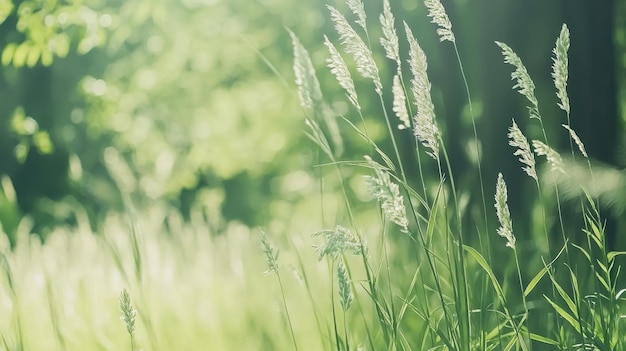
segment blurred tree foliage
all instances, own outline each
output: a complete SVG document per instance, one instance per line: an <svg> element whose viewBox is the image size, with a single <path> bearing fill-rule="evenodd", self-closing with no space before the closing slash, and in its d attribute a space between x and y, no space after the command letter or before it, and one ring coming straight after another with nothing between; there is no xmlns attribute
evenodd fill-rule
<svg viewBox="0 0 626 351"><path fill-rule="evenodd" d="M329 102L337 112L351 115L341 90L324 68L325 51L321 34L334 35L323 2L280 0L0 0L0 45L2 49L0 75L0 172L8 176L1 181L0 218L6 231L12 232L22 214L32 214L42 234L47 226L72 221L77 203L88 212L94 226L108 210L126 211L157 201L167 201L188 216L190 208L201 206L218 229L231 219L253 226L267 223L270 218L289 217L289 205L317 192L306 172L316 162L314 149L302 134L303 123L292 81L292 48L285 26L293 30L311 52ZM523 101L510 90L509 67L505 66L494 40L506 41L521 55L539 87L537 93L541 101L555 101L550 75L550 51L562 22L567 22L572 32L572 96L573 124L595 157L612 163L620 127L617 112L615 70L616 44L614 33L624 33L624 22L617 22L614 2L558 1L530 1L458 0L445 2L454 24L474 97L488 186L497 172L518 169L506 146L506 130L513 116L522 121ZM451 48L441 45L419 1L397 0L391 2L398 18L410 24L429 56L431 78L438 112L461 182L477 185L475 172L462 172L473 163L471 127L464 90ZM377 100L360 91L369 131L381 142L385 137L382 118L367 106ZM563 120L547 102L543 114L552 119L547 125L555 134ZM345 157L353 160L368 151L349 140ZM378 18L380 3L365 1L372 25ZM409 135L401 143L407 155L413 152ZM512 199L523 199L524 189L512 187ZM509 171L512 185L523 174ZM389 72L382 72L387 83L392 78ZM379 64L385 60L377 47ZM333 5L346 8L342 1Z"/></svg>
<svg viewBox="0 0 626 351"><path fill-rule="evenodd" d="M2 0L0 4L0 35L1 63L0 92L2 99L0 106L0 156L2 160L0 172L9 176L4 178L2 184L3 195L0 199L0 217L4 230L13 233L23 213L29 213L35 209L37 199L44 197L57 200L69 192L67 172L67 149L55 147L62 138L61 133L65 120L63 112L80 98L71 86L83 73L82 69L60 71L55 59L78 62L77 56L87 54L94 48L104 44L106 39L106 29L110 24L111 16L101 14L81 2L37 1L33 0L21 1Z"/></svg>
<svg viewBox="0 0 626 351"><path fill-rule="evenodd" d="M294 152L302 142L300 111L291 88L291 48L285 26L307 33L322 25L320 4L304 4L283 0L261 2L200 0L68 1L44 0L0 3L0 12L6 19L0 28L0 42L2 46L1 117L4 124L0 156L3 160L1 172L9 175L17 194L11 216L18 212L35 214L39 228L73 220L72 207L79 203L89 213L94 225L109 210L124 211L154 201L166 201L186 212L198 204L208 207L218 226L222 216L252 225L265 223L273 210L272 202L285 188L281 178L309 163L306 153Z"/></svg>

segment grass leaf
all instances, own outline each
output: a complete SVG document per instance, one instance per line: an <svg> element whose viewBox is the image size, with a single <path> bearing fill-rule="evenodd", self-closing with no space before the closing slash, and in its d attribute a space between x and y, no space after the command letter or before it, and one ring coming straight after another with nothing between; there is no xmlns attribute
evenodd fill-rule
<svg viewBox="0 0 626 351"><path fill-rule="evenodd" d="M580 325L576 319L570 314L557 304L550 299L550 298L545 295L544 296L544 297L553 308L554 308L558 315L559 315L565 320L576 330L580 330Z"/></svg>
<svg viewBox="0 0 626 351"><path fill-rule="evenodd" d="M493 271L485 259L478 251L473 248L469 246L465 245L464 250L468 252L488 275L495 290L502 302L505 303L505 297L502 288L500 284L496 278Z"/></svg>

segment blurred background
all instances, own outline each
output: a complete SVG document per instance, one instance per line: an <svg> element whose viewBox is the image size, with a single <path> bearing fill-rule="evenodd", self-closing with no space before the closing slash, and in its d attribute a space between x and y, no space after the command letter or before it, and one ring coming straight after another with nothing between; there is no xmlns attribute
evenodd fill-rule
<svg viewBox="0 0 626 351"><path fill-rule="evenodd" d="M288 228L291 222L309 221L319 207L307 207L319 190L314 174L317 148L306 138L292 73L292 46L286 27L298 35L311 54L328 101L337 112L351 115L347 101L325 66L324 34L336 38L325 7L328 1L254 0L0 0L0 175L0 223L11 239L24 215L33 219L33 231L44 238L53 227L75 225L77 208L86 213L94 232L108 212L138 211L157 203L177 209L185 220L199 207L214 233L220 233L231 223ZM563 22L568 24L571 34L569 91L572 109L572 123L597 165L612 175L611 181L593 190L610 210L609 228L618 232L626 206L626 132L626 5L624 1L553 0L501 1L491 0L444 0L451 18L472 94L488 195L499 171L505 173L513 215L523 220L527 189L517 185L524 176L505 137L513 117L532 139L541 133L528 119L523 98L511 90L510 66L504 64L495 40L508 43L520 56L534 79L546 127L556 150L570 148L567 137L560 125L567 122L559 108L551 79L551 50ZM435 104L459 183L469 191L470 202L477 198L476 163L466 95L452 48L440 43L420 1L391 0L398 23L403 19L410 25L427 54ZM386 134L383 117L369 113L364 119L377 142L385 145ZM347 134L345 160L361 159L367 147ZM366 0L366 9L374 25L383 6L377 1ZM369 101L376 101L371 88L359 92L365 112ZM407 134L400 147L410 159L414 150ZM393 70L381 70L384 82L391 81ZM386 63L382 51L376 48L378 64ZM345 11L344 2L330 2L334 6ZM522 233L527 221L516 219Z"/></svg>

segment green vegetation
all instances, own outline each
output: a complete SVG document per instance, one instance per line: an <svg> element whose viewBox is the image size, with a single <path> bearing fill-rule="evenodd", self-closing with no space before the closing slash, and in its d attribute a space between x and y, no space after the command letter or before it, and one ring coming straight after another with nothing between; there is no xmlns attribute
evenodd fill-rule
<svg viewBox="0 0 626 351"><path fill-rule="evenodd" d="M340 138L335 136L336 122L329 123L329 113L307 51L293 33L296 82L312 140L318 145L328 167L336 169L345 200L337 220L350 225L321 232L326 240L319 249L320 257L330 256L330 268L337 266L338 289L330 294L339 296L343 316L338 316L334 303L330 304L333 320L327 348L343 350L366 348L372 349L529 350L536 348L623 350L621 315L623 289L618 284L620 269L615 259L626 252L608 251L601 215L594 200L589 196L580 198L586 240L576 243L571 226L565 226L558 177L566 174L562 158L550 145L535 92L535 85L520 57L506 44L499 42L505 62L513 66L513 88L529 101L528 114L538 125L542 138L530 143L513 119L508 135L525 172L536 185L541 216L537 219L545 234L534 246L545 247L525 262L540 261L543 265L534 270L532 265L521 265L509 208L507 187L501 172L496 179L495 206L499 227L496 232L506 239L506 246L513 251L509 257L494 259L499 249L490 229L484 191L486 187L479 161L476 168L482 197L483 225L474 216L472 225L463 225L470 211L459 201L462 190L456 182L446 146L446 139L438 126L427 69L426 56L408 25L404 23L409 55L410 83L405 85L394 16L387 0L380 18L383 36L380 40L386 57L396 64L392 89L385 90L373 53L363 5L360 1L347 1L358 27L353 27L340 11L328 6L341 46L354 61L358 74L373 83L393 146L391 157L369 137L366 126L342 116L338 117L367 143L371 151L365 162L338 160L342 147ZM552 72L559 108L565 112L566 122L563 126L569 136L572 159L576 163L579 151L588 166L588 176L594 180L593 169L583 143L570 125L570 105L567 91L570 33L564 24L554 47ZM363 227L355 217L352 210L354 199L347 193L342 168L369 168L371 175L366 175L370 197L379 201L382 224L377 232L369 225ZM441 42L451 42L465 84L474 136L477 132L470 94L451 21L438 0L424 1ZM330 52L329 67L362 121L362 111L350 70L335 46L325 37ZM351 279L345 269L361 264L359 311L349 314L346 300L353 292L345 287ZM393 124L399 126L399 133L412 131L415 138L416 158L404 159L398 149ZM433 158L438 181L429 183L419 155ZM409 182L403 165L413 159L419 162L419 181ZM546 157L547 171L538 173L535 158ZM363 262L346 264L348 253L359 256ZM513 262L514 270L493 270L505 262ZM408 257L396 254L398 242L402 242ZM551 239L549 227L562 234L562 240ZM398 231L407 235L389 242L388 236ZM378 238L372 248L366 243L372 234ZM386 105L383 92L390 90L393 96ZM411 93L416 111L412 113L407 92ZM476 158L481 159L480 146L475 142ZM551 187L551 193L542 192L542 184ZM398 119L392 122L389 104ZM554 197L554 205L549 204L548 197ZM384 165L371 159L379 158Z"/></svg>
<svg viewBox="0 0 626 351"><path fill-rule="evenodd" d="M0 350L626 350L625 293L621 269L626 252L619 251L624 171L594 161L585 134L576 128L576 101L570 98L571 82L579 72L571 71L576 37L565 23L550 36L552 51L538 52L550 66L545 80L524 64L529 54L502 40L490 43L490 52L509 71L513 86L490 87L518 99L496 123L486 117L492 90L482 91L475 81L477 66L466 37L440 0L425 0L412 18L407 4L383 0L378 3L353 0L320 8L306 2L201 1L58 2L47 1L0 2L0 16L7 32L2 52L3 90L12 91L24 77L46 77L59 87L76 86L63 103L44 95L39 106L23 96L0 108L7 123L11 166L1 180L0 223ZM40 193L24 188L46 178ZM281 25L263 26L273 18ZM56 75L72 71L63 81ZM45 118L48 106L57 109ZM36 88L30 81L23 91Z"/></svg>

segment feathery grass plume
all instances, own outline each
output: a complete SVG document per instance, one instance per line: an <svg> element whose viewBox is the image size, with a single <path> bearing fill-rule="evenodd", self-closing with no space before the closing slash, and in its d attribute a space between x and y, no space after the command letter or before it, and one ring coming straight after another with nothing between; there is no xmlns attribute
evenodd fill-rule
<svg viewBox="0 0 626 351"><path fill-rule="evenodd" d="M440 27L437 30L441 42L446 41L455 42L455 38L454 34L452 30L452 25L443 5L439 0L425 0L424 3L428 10L428 16L432 18L432 23L436 24Z"/></svg>
<svg viewBox="0 0 626 351"><path fill-rule="evenodd" d="M354 83L349 70L345 62L334 45L330 41L326 35L324 35L324 43L329 50L330 56L326 61L328 66L342 88L346 90L349 100L357 110L362 110L358 102L357 94L355 88Z"/></svg>
<svg viewBox="0 0 626 351"><path fill-rule="evenodd" d="M335 25L335 28L340 37L340 41L348 54L352 55L356 63L357 71L365 78L371 79L374 83L377 94L382 95L382 84L380 80L379 73L371 51L362 39L350 25L346 19L340 12L330 5L326 5L330 12L332 21Z"/></svg>
<svg viewBox="0 0 626 351"><path fill-rule="evenodd" d="M340 155L343 151L343 141L336 120L328 108L323 102L323 98L319 82L316 75L309 53L303 46L295 34L291 30L287 29L291 36L294 49L294 72L298 89L301 105L308 112L323 118L335 147L335 154Z"/></svg>
<svg viewBox="0 0 626 351"><path fill-rule="evenodd" d="M399 75L395 75L393 81L392 94L393 92L393 110L396 115L402 124L398 124L398 129L402 130L405 129L410 128L410 119L406 104L406 98L403 87L401 83Z"/></svg>
<svg viewBox="0 0 626 351"><path fill-rule="evenodd" d="M260 240L262 247L262 251L264 252L268 269L262 274L267 275L273 273L278 273L278 264L277 262L279 254L279 250L272 247L272 246L264 231L260 230L260 236L261 234Z"/></svg>
<svg viewBox="0 0 626 351"><path fill-rule="evenodd" d="M395 20L390 5L389 0L384 0L383 4L384 4L383 12L380 16L380 21L382 28L383 36L380 41L386 53L386 57L396 62L399 72L401 69L401 62L399 52L399 41L395 26Z"/></svg>
<svg viewBox="0 0 626 351"><path fill-rule="evenodd" d="M392 182L389 175L380 164L372 160L369 156L364 156L370 166L375 172L375 177L365 175L368 186L369 193L381 203L381 208L387 219L392 222L400 226L402 232L408 233L408 221L403 197L400 194L398 185Z"/></svg>
<svg viewBox="0 0 626 351"><path fill-rule="evenodd" d="M435 122L435 118L434 105L430 94L431 86L427 73L427 63L425 53L419 45L408 25L404 21L404 25L410 47L409 52L410 57L408 62L413 76L411 80L411 90L414 96L417 108L417 112L414 118L414 134L418 139L431 152L426 152L436 160L439 161L439 140L440 132Z"/></svg>
<svg viewBox="0 0 626 351"><path fill-rule="evenodd" d="M353 14L357 16L357 20L355 22L361 26L364 30L367 33L366 14L364 7L364 3L360 0L347 0L347 4L349 8L353 13Z"/></svg>
<svg viewBox="0 0 626 351"><path fill-rule="evenodd" d="M574 141L578 147L582 155L586 158L588 158L588 155L586 151L585 147L583 143L577 134L570 126L563 124L561 125L569 132L570 136Z"/></svg>
<svg viewBox="0 0 626 351"><path fill-rule="evenodd" d="M502 174L499 172L497 180L495 198L495 207L500 226L497 230L499 235L507 239L507 243L506 246L515 249L516 239L513 233L512 225L512 221L510 217L510 212L508 206L508 201L507 188Z"/></svg>
<svg viewBox="0 0 626 351"><path fill-rule="evenodd" d="M560 34L556 41L555 47L553 50L554 58L553 56L552 75L557 92L557 96L560 101L557 105L568 114L570 113L570 109L569 100L567 92L568 68L568 52L570 44L570 36L568 28L565 23L563 25Z"/></svg>
<svg viewBox="0 0 626 351"><path fill-rule="evenodd" d="M357 255L363 254L364 252L362 240L354 234L348 229L339 225L332 230L324 230L314 233L313 236L316 237L323 236L326 242L321 246L317 247L318 257L319 260L323 259L326 255L334 259L335 259L341 254L348 252Z"/></svg>
<svg viewBox="0 0 626 351"><path fill-rule="evenodd" d="M340 259L337 266L338 285L341 305L344 311L348 310L353 300L353 295L349 276L344 262Z"/></svg>
<svg viewBox="0 0 626 351"><path fill-rule="evenodd" d="M545 156L551 167L551 171L558 171L565 174L562 160L560 154L554 150L544 143L538 140L533 140L532 142L535 152L539 156Z"/></svg>
<svg viewBox="0 0 626 351"><path fill-rule="evenodd" d="M518 88L518 92L528 99L532 106L529 107L530 113L530 117L540 119L538 104L538 101L534 93L535 85L521 59L507 44L496 41L496 44L502 49L502 53L505 59L505 63L513 65L515 68L511 75L512 80L517 82L513 87L514 90Z"/></svg>
<svg viewBox="0 0 626 351"><path fill-rule="evenodd" d="M510 138L509 145L517 148L513 155L519 156L519 161L526 166L522 168L528 175L536 180L538 180L536 172L534 155L531 150L530 146L527 139L519 128L514 119L512 121L512 125L509 129L508 137Z"/></svg>
<svg viewBox="0 0 626 351"><path fill-rule="evenodd" d="M123 289L120 295L119 300L119 304L122 314L121 319L125 322L126 328L130 336L131 340L131 348L133 342L135 325L136 311L133 307L131 303L130 297L126 289Z"/></svg>
<svg viewBox="0 0 626 351"><path fill-rule="evenodd" d="M315 73L313 65L308 52L301 43L297 37L289 28L288 31L291 37L294 53L294 66L295 79L302 107L307 110L312 110L321 104L322 96L320 85Z"/></svg>

